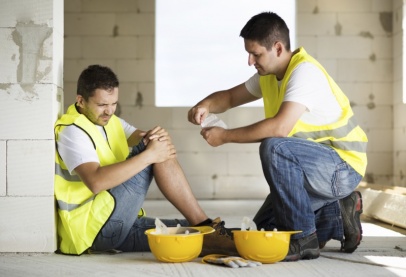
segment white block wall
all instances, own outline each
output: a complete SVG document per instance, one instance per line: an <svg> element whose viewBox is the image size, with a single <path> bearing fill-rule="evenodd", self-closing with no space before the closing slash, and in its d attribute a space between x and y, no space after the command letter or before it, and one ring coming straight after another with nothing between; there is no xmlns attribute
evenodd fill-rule
<svg viewBox="0 0 406 277"><path fill-rule="evenodd" d="M368 165L365 180L372 183L393 184L393 108L391 95L393 90L393 45L392 28L386 28L385 23L391 23L392 1L379 0L349 1L307 0L298 2L298 41L314 56L324 65L349 98L360 124L366 132L369 139L368 150Z"/></svg>
<svg viewBox="0 0 406 277"><path fill-rule="evenodd" d="M258 144L246 145L228 145L215 148L209 147L199 134L199 128L187 122L187 108L154 108L154 1L145 0L116 2L108 1L65 1L65 108L74 101L76 80L82 69L92 63L99 63L111 66L119 76L121 83L120 94L121 116L141 129L149 129L156 125L161 125L170 131L178 151L178 157L181 162L194 191L199 198L263 198L268 192L268 187L262 175L258 152ZM297 0L297 44L303 46L323 64L347 94L351 101L361 126L365 129L370 141L368 149L369 163L365 180L373 183L394 184L394 161L398 162L404 155L396 158L393 151L398 135L404 135L400 129L394 134L394 104L391 93L396 89L393 82L394 74L394 41L392 21L394 2L385 0L364 0L360 1L344 0ZM249 124L263 118L262 108L240 108L220 116L232 127ZM148 198L162 198L157 188L152 185ZM136 99L139 92L143 98L142 106ZM404 105L399 105L399 112L404 110Z"/></svg>
<svg viewBox="0 0 406 277"><path fill-rule="evenodd" d="M202 199L237 198L262 198L268 193L269 189L261 173L261 167L257 151L259 145L228 145L224 147L214 149L208 146L199 134L199 128L187 122L186 117L188 109L180 108L154 108L154 71L155 1L140 0L138 1L120 1L118 5L113 1L85 1L65 1L65 108L74 101L76 92L75 88L77 79L81 71L89 64L98 63L109 66L117 73L120 80L120 100L121 116L136 127L147 130L159 125L169 130L177 147L178 157L197 197ZM238 126L238 124L249 124L251 120L260 120L264 114L261 108L243 108L224 116L229 126ZM163 198L161 194L154 183L147 198ZM138 92L142 95L143 101L140 106L137 100Z"/></svg>
<svg viewBox="0 0 406 277"><path fill-rule="evenodd" d="M53 179L54 173L54 145L53 125L62 107L63 33L63 1L44 0L38 1L23 0L19 1L0 0L0 100L1 106L0 131L0 252L50 252L56 249Z"/></svg>

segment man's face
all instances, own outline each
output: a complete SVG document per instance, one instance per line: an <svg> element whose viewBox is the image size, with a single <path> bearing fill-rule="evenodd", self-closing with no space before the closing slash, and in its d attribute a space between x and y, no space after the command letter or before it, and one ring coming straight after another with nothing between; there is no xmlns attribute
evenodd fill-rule
<svg viewBox="0 0 406 277"><path fill-rule="evenodd" d="M118 99L118 87L110 90L96 89L94 95L86 101L82 96L78 95L77 98L77 102L79 107L79 111L83 114L93 123L97 125L104 126L108 123L111 117L114 113L117 107Z"/></svg>
<svg viewBox="0 0 406 277"><path fill-rule="evenodd" d="M258 74L263 76L271 74L276 74L276 68L278 68L276 51L273 46L272 50L267 50L266 47L262 46L257 42L252 40L244 40L245 48L249 55L248 58L248 66L254 65L257 70Z"/></svg>

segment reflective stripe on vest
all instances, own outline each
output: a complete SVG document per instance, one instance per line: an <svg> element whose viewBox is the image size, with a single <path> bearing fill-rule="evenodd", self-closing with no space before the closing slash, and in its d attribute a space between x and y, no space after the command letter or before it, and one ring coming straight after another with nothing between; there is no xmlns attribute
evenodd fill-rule
<svg viewBox="0 0 406 277"><path fill-rule="evenodd" d="M294 69L301 63L306 62L310 62L319 68L324 74L328 80L331 89L343 112L340 118L337 122L320 126L312 125L299 120L291 131L288 136L301 138L325 144L334 148L343 160L352 166L362 177L365 173L367 163L366 150L368 140L365 133L356 122L348 99L334 81L328 74L323 67L302 48L300 48L298 53L293 55L286 71L284 78L279 85L275 75L260 76L260 85L262 93L266 118L270 118L276 116L283 101L286 91L286 86Z"/></svg>
<svg viewBox="0 0 406 277"><path fill-rule="evenodd" d="M60 165L57 163L55 163L55 174L60 176L64 179L70 182L81 182L81 180L79 176L75 175L71 175L67 169L62 169Z"/></svg>
<svg viewBox="0 0 406 277"><path fill-rule="evenodd" d="M340 149L349 151L366 152L367 142L357 141L350 141L328 140L330 139L321 140L318 138L342 138L347 136L352 130L358 126L354 117L351 117L347 125L335 129L329 130L313 131L305 132L303 131L295 133L294 136L297 137L307 139L317 140L317 142L329 145Z"/></svg>
<svg viewBox="0 0 406 277"><path fill-rule="evenodd" d="M93 196L81 204L73 204L67 203L61 200L57 200L58 206L59 209L62 210L67 211L69 212L74 210L82 205L83 205L93 200L94 200L95 196Z"/></svg>

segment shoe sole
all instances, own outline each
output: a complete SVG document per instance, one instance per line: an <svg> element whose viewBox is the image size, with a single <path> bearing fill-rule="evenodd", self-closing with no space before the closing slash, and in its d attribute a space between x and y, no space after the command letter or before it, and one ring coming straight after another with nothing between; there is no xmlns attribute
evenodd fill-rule
<svg viewBox="0 0 406 277"><path fill-rule="evenodd" d="M356 203L355 208L352 212L350 218L355 220L354 221L350 223L355 228L355 232L353 232L357 234L357 237L355 241L355 245L350 242L348 244L349 240L345 240L341 250L347 253L352 253L356 250L362 239L362 228L360 220L360 215L362 214L363 210L362 196L360 192L356 191L354 193L356 196L356 200L355 198Z"/></svg>

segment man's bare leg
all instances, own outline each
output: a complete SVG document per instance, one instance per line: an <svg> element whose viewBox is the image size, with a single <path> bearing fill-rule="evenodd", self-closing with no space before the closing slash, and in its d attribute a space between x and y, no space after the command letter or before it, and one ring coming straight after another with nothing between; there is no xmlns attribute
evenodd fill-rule
<svg viewBox="0 0 406 277"><path fill-rule="evenodd" d="M176 159L171 159L159 164L154 164L154 176L158 186L164 195L183 215L189 222L193 226L207 220L207 216L200 206L192 192L188 182L180 165ZM230 231L224 227L224 222L219 219L221 218L217 218L208 225L214 228L215 232L204 236L202 251L199 256L204 256L210 254L220 254L232 256L239 256Z"/></svg>
<svg viewBox="0 0 406 277"><path fill-rule="evenodd" d="M208 219L208 217L202 209L196 199L192 191L184 173L177 159L170 159L165 162L153 165L153 169L155 180L159 188L168 201L172 203L182 214L192 226L196 225Z"/></svg>

